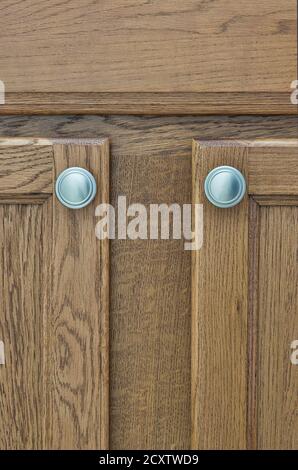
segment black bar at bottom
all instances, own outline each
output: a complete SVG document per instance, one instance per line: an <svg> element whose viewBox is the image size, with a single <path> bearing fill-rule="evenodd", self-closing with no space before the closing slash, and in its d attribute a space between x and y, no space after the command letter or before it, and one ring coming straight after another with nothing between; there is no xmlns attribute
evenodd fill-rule
<svg viewBox="0 0 298 470"><path fill-rule="evenodd" d="M59 464L63 464L86 467L91 468L99 468L104 465L112 466L119 466L122 468L131 468L146 467L148 465L160 466L158 465L182 465L207 467L210 463L220 465L238 463L254 464L255 463L269 463L271 462L275 464L298 463L298 451L147 451L142 451L0 451L0 465L14 463L23 466L27 464L33 465L35 464L39 465L45 463L49 466Z"/></svg>

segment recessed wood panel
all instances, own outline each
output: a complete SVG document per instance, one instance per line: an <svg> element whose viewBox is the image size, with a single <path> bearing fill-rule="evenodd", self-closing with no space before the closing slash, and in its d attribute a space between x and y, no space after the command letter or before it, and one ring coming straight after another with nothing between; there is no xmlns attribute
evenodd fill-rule
<svg viewBox="0 0 298 470"><path fill-rule="evenodd" d="M41 205L0 205L0 218L1 222L0 239L0 337L4 344L5 364L0 365L0 449L43 449L44 428L43 424L45 409L45 397L44 392L47 382L47 378L44 373L45 358L45 329L47 312L44 310L43 295L47 288L48 279L44 277L44 263L48 263L47 236L43 229L44 218L48 221L48 213Z"/></svg>
<svg viewBox="0 0 298 470"><path fill-rule="evenodd" d="M100 241L95 237L95 212L96 204L109 201L109 165L108 144L106 140L80 141L68 140L52 141L14 140L5 139L0 142L0 171L3 175L5 189L0 189L0 218L2 226L0 236L0 338L2 345L0 372L0 449L103 449L108 447L109 425L108 343L109 285L109 249L108 240ZM54 186L57 177L62 170L71 166L81 166L90 170L96 179L98 190L95 200L84 209L73 211L62 206L55 195ZM10 194L5 193L9 184Z"/></svg>
<svg viewBox="0 0 298 470"><path fill-rule="evenodd" d="M259 275L259 295L257 329L258 340L257 355L257 385L256 396L257 418L258 428L257 437L258 449L298 449L298 368L290 362L291 350L291 343L298 338L298 265L297 261L298 239L298 201L295 207L262 207L260 211L259 250L260 255L258 271Z"/></svg>

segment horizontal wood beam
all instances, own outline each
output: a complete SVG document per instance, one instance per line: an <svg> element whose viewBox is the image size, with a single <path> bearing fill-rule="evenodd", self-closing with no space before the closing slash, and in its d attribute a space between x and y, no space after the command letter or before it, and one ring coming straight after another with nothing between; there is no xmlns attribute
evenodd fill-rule
<svg viewBox="0 0 298 470"><path fill-rule="evenodd" d="M290 97L291 93L289 89L289 93L248 92L204 93L189 92L183 93L144 92L132 93L127 92L119 93L88 93L58 93L52 92L42 93L38 92L34 93L6 93L5 104L0 106L0 115L17 114L25 114L38 115L55 114L59 115L68 114L105 114L138 115L191 115L195 114L208 115L216 114L221 115L298 115L298 106L291 104Z"/></svg>

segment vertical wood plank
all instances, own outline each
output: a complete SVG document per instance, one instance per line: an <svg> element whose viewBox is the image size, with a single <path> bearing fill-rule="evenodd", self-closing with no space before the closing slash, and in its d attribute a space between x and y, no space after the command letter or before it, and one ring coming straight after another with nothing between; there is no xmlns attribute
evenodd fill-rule
<svg viewBox="0 0 298 470"><path fill-rule="evenodd" d="M297 260L298 238L298 207L260 207L260 241L258 327L258 385L257 389L258 421L258 448L263 449L298 449L298 373L297 366L292 365L290 361L290 346L292 341L298 338L298 265Z"/></svg>
<svg viewBox="0 0 298 470"><path fill-rule="evenodd" d="M97 181L98 191L95 200L88 206L79 210L65 209L54 196L53 204L52 305L54 310L48 320L49 350L49 375L51 381L47 395L47 412L46 425L48 432L47 448L56 449L103 449L108 447L108 308L109 291L108 270L108 240L100 241L95 237L95 210L97 203L108 202L109 186L109 165L107 140L96 144L54 143L54 182L62 170L71 166L81 166L91 171Z"/></svg>
<svg viewBox="0 0 298 470"><path fill-rule="evenodd" d="M247 197L236 207L229 209L220 209L213 206L205 199L203 186L205 178L210 170L217 166L224 165L233 165L246 175L246 161L247 151L245 147L214 145L194 142L193 151L193 203L204 203L204 241L201 250L193 252L192 277L192 448L197 449L246 449L247 422L246 417L247 391L247 306L248 284L248 203Z"/></svg>
<svg viewBox="0 0 298 470"><path fill-rule="evenodd" d="M248 267L249 275L248 315L248 349L247 347L248 361L247 378L248 382L247 407L247 449L252 450L257 449L258 429L257 395L258 379L258 367L257 363L258 345L258 302L259 262L260 213L259 207L256 201L251 196L249 199L249 263Z"/></svg>
<svg viewBox="0 0 298 470"><path fill-rule="evenodd" d="M184 250L184 240L116 240L111 243L112 250L111 263L111 281L113 288L111 295L110 317L111 345L110 352L111 368L110 372L111 388L111 449L189 449L190 443L190 275L191 259L190 252ZM116 207L118 194L127 195L127 203L139 202L145 205L149 213L149 204L191 203L191 163L186 154L184 159L176 151L176 141L172 152L163 152L158 132L149 140L159 154L155 156L153 148L149 150L145 141L148 136L145 130L140 135L132 138L129 145L134 141L137 145L132 155L125 155L113 155L112 202ZM168 137L173 140L172 131Z"/></svg>

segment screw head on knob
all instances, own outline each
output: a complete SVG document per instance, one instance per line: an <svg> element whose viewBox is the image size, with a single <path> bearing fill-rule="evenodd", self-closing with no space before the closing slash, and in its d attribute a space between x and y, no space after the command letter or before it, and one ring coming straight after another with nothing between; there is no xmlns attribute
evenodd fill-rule
<svg viewBox="0 0 298 470"><path fill-rule="evenodd" d="M213 169L206 177L204 187L207 199L214 205L221 208L230 208L240 203L246 192L246 182L244 177L238 169L228 166L221 166Z"/></svg>
<svg viewBox="0 0 298 470"><path fill-rule="evenodd" d="M72 209L79 209L88 205L94 198L96 194L97 188L95 179L91 173L84 168L76 167L71 167L61 172L56 181L56 195L59 201L65 206Z"/></svg>

